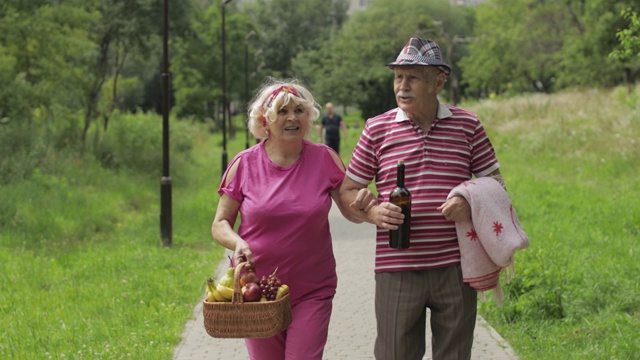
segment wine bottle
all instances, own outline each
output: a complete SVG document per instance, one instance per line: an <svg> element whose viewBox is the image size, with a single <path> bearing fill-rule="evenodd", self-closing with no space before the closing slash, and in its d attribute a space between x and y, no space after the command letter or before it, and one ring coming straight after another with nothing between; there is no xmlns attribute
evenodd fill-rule
<svg viewBox="0 0 640 360"><path fill-rule="evenodd" d="M410 233L411 211L411 197L410 193L404 184L405 174L405 168L404 161L399 160L397 166L397 186L391 193L389 199L390 203L394 204L400 207L404 216L404 222L398 226L398 230L389 230L389 246L392 248L404 249L410 247Z"/></svg>

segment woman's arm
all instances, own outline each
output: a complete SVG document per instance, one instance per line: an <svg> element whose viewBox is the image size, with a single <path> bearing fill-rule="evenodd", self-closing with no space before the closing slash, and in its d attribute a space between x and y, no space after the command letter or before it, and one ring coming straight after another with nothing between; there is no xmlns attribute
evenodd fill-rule
<svg viewBox="0 0 640 360"><path fill-rule="evenodd" d="M252 266L254 263L254 258L247 242L238 235L233 229L240 207L240 203L230 197L226 194L222 194L219 200L214 219L212 224L211 231L214 240L223 246L228 249L233 250L233 261L235 265L245 261L249 262ZM225 187L233 177L237 169L240 159L233 163L227 173Z"/></svg>

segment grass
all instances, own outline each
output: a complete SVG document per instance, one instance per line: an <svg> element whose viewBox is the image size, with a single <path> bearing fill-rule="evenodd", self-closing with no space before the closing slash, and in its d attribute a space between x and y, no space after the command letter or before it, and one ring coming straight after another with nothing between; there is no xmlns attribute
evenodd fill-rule
<svg viewBox="0 0 640 360"><path fill-rule="evenodd" d="M640 326L640 287L637 282L640 272L637 255L640 250L637 240L640 233L640 210L637 205L640 192L640 183L636 180L640 169L640 127L640 99L637 92L629 95L623 88L610 90L590 90L549 95L529 95L506 100L487 101L469 105L469 109L479 114L494 143L511 196L521 221L531 240L530 248L516 255L516 280L505 286L506 300L502 310L490 302L482 304L481 312L510 343L522 359L638 359L640 352L638 333Z"/></svg>
<svg viewBox="0 0 640 360"><path fill-rule="evenodd" d="M215 191L220 178L219 137L203 131L194 138L195 146L190 164L176 164L177 171L173 173L173 248L162 248L159 233L159 175L141 175L131 171L108 171L89 159L61 158L48 161L53 171L35 170L28 180L1 186L2 211L0 215L0 311L0 358L23 359L125 359L170 359L186 322L203 293L206 279L220 262L221 249L213 243L209 230L216 203ZM240 139L230 142L230 149L240 146Z"/></svg>
<svg viewBox="0 0 640 360"><path fill-rule="evenodd" d="M173 248L162 248L159 236L159 174L129 169L107 170L93 160L54 153L25 180L0 186L0 330L0 358L23 359L170 359L196 303L201 299L205 281L220 260L221 249L212 242L209 229L217 201L216 190L220 181L221 135L211 134L197 125L179 127L193 145L190 157L173 159ZM602 90L597 89L548 95L530 95L461 105L479 114L496 148L514 205L525 230L531 239L531 247L516 254L516 276L512 284L504 284L505 298L502 309L489 300L481 304L481 313L515 349L521 359L639 359L638 329L640 325L638 238L640 234L640 211L636 203L640 193L639 174L640 105L638 90L629 96L624 89ZM346 165L364 122L354 110L343 116L351 128L341 153ZM230 158L244 147L244 134L228 142ZM114 159L126 165L127 151L121 151ZM116 146L121 147L139 138L131 135Z"/></svg>

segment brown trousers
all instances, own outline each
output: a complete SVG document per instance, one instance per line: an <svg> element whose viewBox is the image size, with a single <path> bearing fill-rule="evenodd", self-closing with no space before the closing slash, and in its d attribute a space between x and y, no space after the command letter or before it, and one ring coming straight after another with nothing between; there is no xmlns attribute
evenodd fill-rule
<svg viewBox="0 0 640 360"><path fill-rule="evenodd" d="M432 335L432 360L470 360L477 310L477 292L463 281L460 265L430 270L376 273L375 309L377 321L377 335L374 351L376 360L421 360L425 352L426 321L427 307L430 311L430 319Z"/></svg>

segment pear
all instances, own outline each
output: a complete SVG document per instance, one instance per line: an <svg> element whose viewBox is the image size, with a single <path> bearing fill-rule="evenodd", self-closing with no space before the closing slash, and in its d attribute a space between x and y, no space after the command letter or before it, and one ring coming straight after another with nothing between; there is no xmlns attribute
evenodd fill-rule
<svg viewBox="0 0 640 360"><path fill-rule="evenodd" d="M220 279L218 283L221 285L225 286L225 287L233 289L234 287L234 280L235 268L231 267L226 270L226 271L225 275L221 278Z"/></svg>
<svg viewBox="0 0 640 360"><path fill-rule="evenodd" d="M280 299L289 293L289 289L288 285L284 284L282 284L278 289L276 297L276 300Z"/></svg>

